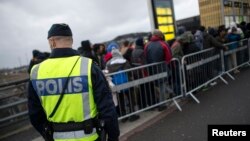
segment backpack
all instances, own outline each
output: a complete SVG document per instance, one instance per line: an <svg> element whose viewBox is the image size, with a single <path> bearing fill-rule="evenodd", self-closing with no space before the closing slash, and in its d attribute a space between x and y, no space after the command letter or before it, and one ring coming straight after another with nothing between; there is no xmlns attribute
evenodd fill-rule
<svg viewBox="0 0 250 141"><path fill-rule="evenodd" d="M117 71L120 72L114 75L112 75L112 81L115 85L119 85L125 83L129 82L128 81L128 77L126 73L122 70Z"/></svg>
<svg viewBox="0 0 250 141"><path fill-rule="evenodd" d="M123 70L124 65L122 65L117 72L118 72L120 73L115 73L117 74L111 76L112 78L112 82L116 85L120 85L121 84L129 82L128 81L128 74L125 72Z"/></svg>
<svg viewBox="0 0 250 141"><path fill-rule="evenodd" d="M121 69L120 68L118 72L120 73L116 73L116 74L111 76L112 78L112 80L113 84L118 85L120 85L128 82L129 81L128 76L128 74ZM130 90L128 89L124 89L120 91L122 93L126 93Z"/></svg>

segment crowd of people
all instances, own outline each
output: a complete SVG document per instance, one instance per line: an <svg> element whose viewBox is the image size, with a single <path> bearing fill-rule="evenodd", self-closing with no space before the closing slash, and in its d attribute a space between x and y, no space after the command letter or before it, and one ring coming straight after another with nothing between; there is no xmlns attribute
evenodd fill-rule
<svg viewBox="0 0 250 141"><path fill-rule="evenodd" d="M207 49L214 48L214 52L205 53L201 54L207 57L211 57L216 54L220 54L220 50L229 51L233 51L224 57L224 62L219 62L222 60L217 60L202 66L203 69L198 68L193 71L186 72L187 76L186 82L188 90L191 90L199 85L204 83L213 78L214 74L223 72L221 63L223 63L226 71L233 69L232 72L236 74L240 72L236 67L241 64L249 60L248 56L248 50L236 51L235 49L247 44L247 40L240 42L242 39L246 39L250 37L250 23L246 24L246 22L242 22L241 24L237 24L233 22L226 29L225 24L214 28L210 28L210 26L207 30L204 26L200 26L198 29L191 31L186 31L185 27L178 27L178 35L176 39L172 43L171 47L174 58L182 59L182 57L188 54ZM199 80L191 79L195 76L200 73L204 76L199 76ZM196 59L190 60L186 60L191 62ZM217 84L214 82L212 85ZM208 88L203 88L206 89Z"/></svg>
<svg viewBox="0 0 250 141"><path fill-rule="evenodd" d="M170 62L172 58L176 58L180 60L185 55L203 50L213 47L217 50L233 50L240 46L240 43L236 43L228 45L223 45L230 42L240 41L242 39L250 37L250 23L243 22L238 25L232 22L229 28L227 28L223 25L216 28L209 28L207 29L203 26L194 31L187 31L184 26L177 29L177 37L169 42L165 41L163 32L155 30L149 35L147 39L140 37L133 41L124 40L123 42L119 43L113 41L108 44L99 43L97 44L93 44L88 40L82 41L80 46L77 50L79 54L85 57L90 58L95 62L104 73L112 73L117 72L131 68L153 63L166 61L166 67ZM154 84L150 83L140 86L140 88L146 96L142 98L143 103L136 105L139 107L133 107L127 110L126 104L140 103L135 101L137 100L136 95L129 96L126 90L120 92L117 96L118 102L115 102L117 107L117 111L120 116L124 115L139 108L144 108L153 104L166 98L164 87L164 83L160 82ZM39 51L35 50L33 52L33 58L30 64L30 69L35 64L39 63L44 59L48 58L49 54L40 53ZM110 80L112 85L117 85L128 82L129 78L122 73L113 76ZM237 66L237 58L245 58L240 54L234 53L229 56L227 68L233 68ZM154 95L148 95L154 93L154 89L156 87L160 90L160 96L154 99ZM158 73L165 71L158 68L153 68L147 72L150 76L154 73L153 69L157 69ZM135 115L128 118L131 121L139 119L139 115ZM142 78L144 74L140 74L131 77ZM166 108L166 106L161 106L157 109L162 110ZM146 101L146 97L153 97L150 101ZM239 73L239 69L235 69L233 73ZM133 99L127 100L129 98Z"/></svg>

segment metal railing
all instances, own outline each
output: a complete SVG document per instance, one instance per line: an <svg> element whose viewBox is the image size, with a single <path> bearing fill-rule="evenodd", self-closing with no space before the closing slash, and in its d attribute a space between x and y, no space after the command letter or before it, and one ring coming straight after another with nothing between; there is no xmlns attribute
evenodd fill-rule
<svg viewBox="0 0 250 141"><path fill-rule="evenodd" d="M17 122L26 118L27 118L28 111L27 108L27 85L28 79L23 79L25 80L21 80L14 82L12 82L0 85L0 114L1 112L0 119L0 128L7 126L10 124L13 124Z"/></svg>
<svg viewBox="0 0 250 141"><path fill-rule="evenodd" d="M229 48L230 49L226 51L220 50L213 48L208 49L198 52L187 55L182 58L182 66L184 85L184 92L186 96L189 95L198 103L200 103L200 101L194 96L193 92L205 87L210 83L216 80L217 79L221 79L225 84L229 84L228 83L223 77L223 75L227 74L230 78L234 79L234 77L229 73L236 70L240 67L246 65L250 66L249 53L250 55L250 39L245 39L238 42L234 42L226 44L225 45L225 46L229 46ZM228 63L233 63L232 67L229 67ZM234 48L230 48L232 46L236 47Z"/></svg>
<svg viewBox="0 0 250 141"><path fill-rule="evenodd" d="M5 83L0 85L0 89L1 88L12 86L21 84L25 83L29 81L28 77L27 79L24 79L16 81Z"/></svg>
<svg viewBox="0 0 250 141"><path fill-rule="evenodd" d="M119 119L123 119L155 107L163 105L171 101L174 101L174 103L180 111L182 110L177 101L175 100L183 96L182 85L181 72L181 68L180 63L178 59L174 59L168 64L164 63L166 62L155 63L125 70L105 75L108 77L109 83L113 83L114 85L112 88L113 96L117 104L117 111L120 115Z"/></svg>
<svg viewBox="0 0 250 141"><path fill-rule="evenodd" d="M229 46L235 43L239 43L240 47L228 51L218 50L212 48L187 55L182 58L181 62L177 59L172 59L171 63L167 64L164 62L155 63L141 66L113 73L105 74L111 85L112 89L113 98L117 106L117 111L119 114L119 120L135 115L147 110L173 102L180 111L182 110L180 106L176 100L181 97L190 95L198 104L200 102L193 93L198 90L205 87L210 83L220 78L224 83L229 84L222 76L227 75L231 78L234 79L232 72L240 67L247 65L250 65L250 40L241 40L243 41L226 44L224 45ZM0 119L0 128L9 124L14 123L27 116L27 91L26 93L28 79L26 79L21 81L8 83L9 84L0 85L0 110L1 114ZM231 67L227 65L231 60L235 62ZM232 54L236 55L235 60L229 59Z"/></svg>
<svg viewBox="0 0 250 141"><path fill-rule="evenodd" d="M227 85L227 83L221 76L222 72L222 68L221 66L222 62L221 57L221 53L215 49L214 48L210 48L205 50L187 55L182 58L183 80L184 78L184 93L187 95L185 96L189 95L198 103L200 103L198 99L193 95L193 92L207 85L211 82L219 78L224 81Z"/></svg>
<svg viewBox="0 0 250 141"><path fill-rule="evenodd" d="M238 68L239 68L245 65L250 65L249 63L250 61L250 39L245 39L238 42L236 42L225 44L225 46L235 45L238 48L236 48L223 52L224 58L224 63L222 65L224 69L224 71L222 71L232 79L235 80L235 78L229 73L231 72L235 72L233 71L237 70L236 72L237 74Z"/></svg>

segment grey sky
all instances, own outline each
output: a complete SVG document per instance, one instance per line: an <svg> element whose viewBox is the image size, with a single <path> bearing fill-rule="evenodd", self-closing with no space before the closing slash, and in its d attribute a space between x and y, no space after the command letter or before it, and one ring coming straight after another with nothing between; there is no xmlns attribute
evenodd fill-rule
<svg viewBox="0 0 250 141"><path fill-rule="evenodd" d="M0 25L1 29L0 36L0 68L15 67L20 65L27 65L32 55L32 50L37 49L41 51L50 51L46 38L48 30L53 23L61 23L63 22L69 24L72 30L74 41L73 48L75 49L80 46L80 41L88 39L93 43L110 40L119 35L134 32L147 32L151 29L150 24L148 8L146 0L70 0L16 0L0 0L0 18L1 20ZM198 0L174 0L176 18L181 19L199 14L198 4Z"/></svg>

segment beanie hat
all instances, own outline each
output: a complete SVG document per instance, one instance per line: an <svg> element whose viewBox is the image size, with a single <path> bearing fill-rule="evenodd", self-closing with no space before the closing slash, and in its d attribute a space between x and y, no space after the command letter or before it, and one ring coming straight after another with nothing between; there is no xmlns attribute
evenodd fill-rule
<svg viewBox="0 0 250 141"><path fill-rule="evenodd" d="M181 26L177 28L177 35L181 35L186 32L186 28L183 26Z"/></svg>
<svg viewBox="0 0 250 141"><path fill-rule="evenodd" d="M32 51L33 57L38 57L38 56L40 52L41 51L35 50Z"/></svg>
<svg viewBox="0 0 250 141"><path fill-rule="evenodd" d="M53 36L72 36L72 33L70 28L67 24L61 23L59 24L53 24L48 32L48 37L47 37L48 39Z"/></svg>
<svg viewBox="0 0 250 141"><path fill-rule="evenodd" d="M89 40L83 40L85 41L81 41L81 46L83 49L84 50L91 50L91 44Z"/></svg>
<svg viewBox="0 0 250 141"><path fill-rule="evenodd" d="M135 46L139 46L143 47L144 45L143 38L138 38L135 43L137 45Z"/></svg>
<svg viewBox="0 0 250 141"><path fill-rule="evenodd" d="M90 41L88 40L83 40L85 41L81 41L81 46L84 47L90 47L91 45Z"/></svg>
<svg viewBox="0 0 250 141"><path fill-rule="evenodd" d="M118 49L119 47L119 45L115 42L114 41L112 42L109 44L108 44L107 48L107 52L111 52L113 48L114 48Z"/></svg>

